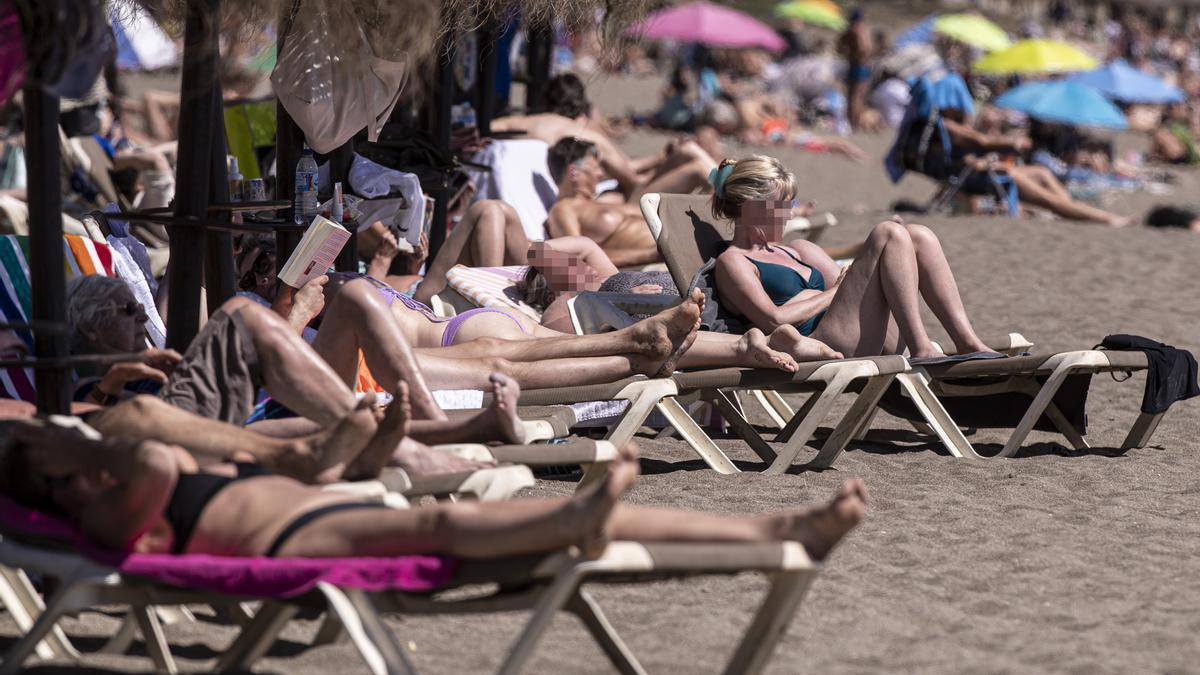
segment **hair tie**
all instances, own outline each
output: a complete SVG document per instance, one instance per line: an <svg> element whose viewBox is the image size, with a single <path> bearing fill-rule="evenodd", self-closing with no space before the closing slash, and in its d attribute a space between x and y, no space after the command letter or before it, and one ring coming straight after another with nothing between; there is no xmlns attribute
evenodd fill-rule
<svg viewBox="0 0 1200 675"><path fill-rule="evenodd" d="M715 195L719 198L723 198L724 186L736 163L734 162L724 162L719 166L711 170L708 176L708 182L713 186Z"/></svg>

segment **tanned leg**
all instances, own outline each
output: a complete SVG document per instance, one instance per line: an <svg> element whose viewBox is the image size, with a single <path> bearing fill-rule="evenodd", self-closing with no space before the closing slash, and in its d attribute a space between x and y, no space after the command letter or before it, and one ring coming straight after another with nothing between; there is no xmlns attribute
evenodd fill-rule
<svg viewBox="0 0 1200 675"><path fill-rule="evenodd" d="M474 267L500 266L506 264L522 264L529 244L518 216L511 206L497 200L485 200L476 203L469 208L463 218L452 230L428 268L424 278L414 294L414 299L428 305L432 297L443 290L446 285L446 274L454 265L461 264Z"/></svg>
<svg viewBox="0 0 1200 675"><path fill-rule="evenodd" d="M908 224L906 228L913 242L918 262L920 292L925 301L948 332L960 353L988 350L987 346L977 336L969 320L954 277L938 239L932 230L922 225Z"/></svg>

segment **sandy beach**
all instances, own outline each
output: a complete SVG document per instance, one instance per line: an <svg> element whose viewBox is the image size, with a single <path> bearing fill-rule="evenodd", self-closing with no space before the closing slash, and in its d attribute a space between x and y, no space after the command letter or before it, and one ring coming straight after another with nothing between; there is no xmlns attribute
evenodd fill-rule
<svg viewBox="0 0 1200 675"><path fill-rule="evenodd" d="M1167 415L1149 448L1125 452L1115 450L1141 403L1143 376L1122 383L1097 375L1088 404L1092 451L1070 452L1052 436L1035 432L1015 459L981 463L954 459L896 419L881 414L866 442L852 445L831 471L764 477L744 442L719 440L748 472L724 477L709 470L677 440L641 440L644 476L627 498L632 503L736 513L769 511L824 500L848 477L863 477L871 492L867 519L833 555L803 604L768 671L774 673L957 672L1200 673L1200 440L1200 404L1185 401ZM1109 333L1136 333L1200 352L1200 234L1135 226L1121 229L1059 221L937 215L921 219L939 234L959 281L964 300L981 336L1020 332L1044 350L1089 348ZM754 576L595 589L611 620L651 673L717 672L766 585ZM927 199L934 185L916 176L892 187L879 164L891 136L854 137L873 157L866 163L787 150L729 147L731 157L762 150L779 156L798 175L802 196L841 221L820 243L851 244L887 215L895 198ZM493 672L525 616L389 619L419 670L430 673ZM295 623L258 670L296 675L364 671L358 656L347 643L302 651L318 624ZM574 619L560 615L529 669L535 673L610 673L610 665ZM203 672L235 634L233 629L202 618L195 623L166 627L183 669ZM591 81L592 97L610 114L648 105L658 99L658 80ZM1155 203L1189 201L1200 187L1200 173L1177 172L1173 195L1118 194L1109 207L1140 218ZM87 669L37 663L29 672L127 672L151 668L145 657L92 655ZM65 626L85 649L96 649L118 624L113 616L86 614ZM659 148L666 135L635 131L622 142L634 154ZM529 496L565 495L574 488L570 482L541 481ZM0 616L0 649L11 645L16 627L7 615ZM996 450L1001 434L981 431L970 438ZM1122 138L1120 147L1137 147L1138 139Z"/></svg>

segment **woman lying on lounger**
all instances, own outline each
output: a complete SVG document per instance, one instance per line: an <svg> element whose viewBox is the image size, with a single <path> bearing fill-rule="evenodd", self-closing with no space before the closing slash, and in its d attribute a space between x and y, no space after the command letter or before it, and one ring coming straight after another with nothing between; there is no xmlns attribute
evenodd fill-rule
<svg viewBox="0 0 1200 675"><path fill-rule="evenodd" d="M100 546L119 551L277 557L355 557L442 554L466 558L486 558L547 552L576 547L585 555L597 556L610 539L641 541L750 542L798 541L814 559L821 560L864 515L866 492L860 480L847 481L827 506L747 518L625 506L616 503L637 477L636 449L629 446L603 479L572 497L477 504L462 502L398 510L350 496L327 492L247 466L231 465L200 471L191 456L177 446L113 437L93 441L74 429L20 424L0 448L0 491L30 508L66 515Z"/></svg>
<svg viewBox="0 0 1200 675"><path fill-rule="evenodd" d="M901 353L907 345L913 358L939 356L922 323L919 305L922 297L946 329L960 354L979 352L981 357L996 356L976 335L967 316L953 276L936 235L927 227L886 220L872 230L852 265L842 268L817 245L800 239L785 245L777 243L796 203L796 180L778 160L760 155L737 161L725 160L714 173L713 215L735 220L734 240L716 261L715 280L722 306L765 332L786 325L796 326L802 335L811 336L851 357Z"/></svg>

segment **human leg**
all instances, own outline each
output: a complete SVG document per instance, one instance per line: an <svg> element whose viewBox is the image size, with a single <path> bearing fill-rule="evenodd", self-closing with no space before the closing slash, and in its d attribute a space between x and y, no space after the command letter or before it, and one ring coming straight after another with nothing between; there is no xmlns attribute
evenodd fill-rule
<svg viewBox="0 0 1200 675"><path fill-rule="evenodd" d="M483 200L469 207L461 222L455 226L430 265L424 278L414 294L414 298L423 303L428 304L432 296L444 289L446 274L453 265L462 264L474 267L490 267L508 264L523 264L529 244L518 215L512 207L500 200Z"/></svg>
<svg viewBox="0 0 1200 675"><path fill-rule="evenodd" d="M947 331L960 353L988 350L987 346L979 339L969 320L952 272L936 234L926 226L914 224L905 224L914 246L918 265L920 294Z"/></svg>
<svg viewBox="0 0 1200 675"><path fill-rule="evenodd" d="M866 491L860 480L847 481L826 506L753 517L726 516L673 510L618 506L617 501L636 479L637 465L627 453L613 464L605 478L571 498L500 502L486 505L464 502L414 509L380 512L345 511L314 521L300 530L279 549L280 557L379 556L438 553L469 558L486 558L545 552L578 545L588 555L600 554L608 540L747 543L793 541L802 543L814 559L823 560L837 543L859 522L865 513Z"/></svg>
<svg viewBox="0 0 1200 675"><path fill-rule="evenodd" d="M743 335L736 335L701 331L690 349L681 358L679 364L680 368L737 367L778 369L795 373L798 361L805 361L840 358L839 354L817 340L802 336L791 326L785 326L773 332L770 338L754 327ZM784 337L789 329L796 335L790 341Z"/></svg>
<svg viewBox="0 0 1200 675"><path fill-rule="evenodd" d="M358 355L361 350L375 379L390 391L401 381L407 382L416 417L423 419L445 419L445 415L434 400L411 348L386 301L368 280L356 279L345 284L330 304L312 348L342 381L342 389L356 381L358 366Z"/></svg>
<svg viewBox="0 0 1200 675"><path fill-rule="evenodd" d="M876 226L867 239L862 251L843 279L826 313L812 336L848 356L876 355L895 345L895 336L889 336L889 326L894 316L899 336L909 347L913 356L932 356L937 355L920 318L919 274L913 242L904 226L892 221L886 221Z"/></svg>
<svg viewBox="0 0 1200 675"><path fill-rule="evenodd" d="M1012 168L1009 173L1017 187L1020 200L1045 208L1058 215L1067 219L1098 222L1116 226L1123 226L1131 222L1129 218L1117 215L1061 195L1047 189L1037 180L1019 168Z"/></svg>

